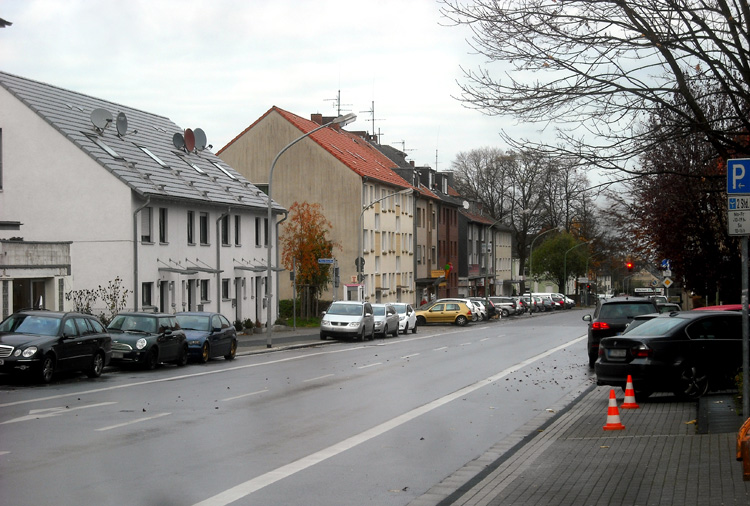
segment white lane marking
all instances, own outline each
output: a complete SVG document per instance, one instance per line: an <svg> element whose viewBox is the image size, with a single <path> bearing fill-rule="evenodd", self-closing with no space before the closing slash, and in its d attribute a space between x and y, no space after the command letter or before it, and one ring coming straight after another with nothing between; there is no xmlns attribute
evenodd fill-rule
<svg viewBox="0 0 750 506"><path fill-rule="evenodd" d="M227 398L220 400L223 402L235 400L246 397L268 392L268 388L263 390L257 391L239 395L237 396Z"/></svg>
<svg viewBox="0 0 750 506"><path fill-rule="evenodd" d="M490 339L489 337L481 339L480 338L480 342L482 342L486 341Z"/></svg>
<svg viewBox="0 0 750 506"><path fill-rule="evenodd" d="M0 456L8 454L12 453L9 451L0 451Z"/></svg>
<svg viewBox="0 0 750 506"><path fill-rule="evenodd" d="M326 374L328 375L323 375L318 377L307 379L302 381L303 383L308 382L316 381L319 380L334 376L334 374Z"/></svg>
<svg viewBox="0 0 750 506"><path fill-rule="evenodd" d="M406 359L420 355L420 353L416 353L412 354L400 357L403 359Z"/></svg>
<svg viewBox="0 0 750 506"><path fill-rule="evenodd" d="M470 342L464 342L466 343L461 343L460 346L467 346L473 344Z"/></svg>
<svg viewBox="0 0 750 506"><path fill-rule="evenodd" d="M243 498L265 487L335 456L396 428L401 425L477 390L517 371L535 362L553 354L586 338L582 336L569 342L520 362L496 374L467 386L457 391L419 407L322 450L302 458L240 484L194 505L195 506L223 506Z"/></svg>
<svg viewBox="0 0 750 506"><path fill-rule="evenodd" d="M375 366L380 365L382 365L382 362L376 362L378 363L373 363L371 364L358 367L358 369L364 369Z"/></svg>
<svg viewBox="0 0 750 506"><path fill-rule="evenodd" d="M77 410L116 404L118 402L105 402L88 405L73 407L59 407L31 410L30 410L28 415L21 417L5 421L0 424L7 424L45 418L53 417Z"/></svg>
<svg viewBox="0 0 750 506"><path fill-rule="evenodd" d="M432 350L434 351L441 351L449 348L446 346L442 346L444 347L440 347L438 348Z"/></svg>
<svg viewBox="0 0 750 506"><path fill-rule="evenodd" d="M130 425L147 421L159 418L166 416L171 415L171 413L162 413L148 417L145 417L118 424L106 427L95 429L97 431L105 431L114 429Z"/></svg>

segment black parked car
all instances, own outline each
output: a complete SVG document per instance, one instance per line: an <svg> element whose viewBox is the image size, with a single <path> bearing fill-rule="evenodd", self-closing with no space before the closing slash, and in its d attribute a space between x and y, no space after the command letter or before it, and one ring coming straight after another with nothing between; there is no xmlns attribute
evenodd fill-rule
<svg viewBox="0 0 750 506"><path fill-rule="evenodd" d="M610 337L601 340L598 359L595 365L598 385L626 386L627 375L631 375L636 396L643 398L657 391L671 392L683 399L691 400L702 396L710 389L734 387L733 379L742 367L742 337L741 314L733 312L684 311L660 314L645 321L622 336Z"/></svg>
<svg viewBox="0 0 750 506"><path fill-rule="evenodd" d="M588 341L587 348L588 352L589 366L593 367L597 359L599 343L602 338L621 334L634 317L638 315L658 312L656 304L647 298L623 296L625 297L614 297L607 299L600 299L597 303L593 316L589 314L582 316L583 320L588 322Z"/></svg>
<svg viewBox="0 0 750 506"><path fill-rule="evenodd" d="M214 357L223 357L227 360L233 360L236 354L237 346L236 328L222 314L207 312L181 312L176 314L177 321L181 329L185 332L188 344L189 357L196 359L203 363Z"/></svg>
<svg viewBox="0 0 750 506"><path fill-rule="evenodd" d="M50 382L56 372L69 371L83 371L91 378L99 377L111 358L111 337L96 317L87 314L41 310L25 310L13 314L0 323L0 371L14 373L32 373L45 383Z"/></svg>
<svg viewBox="0 0 750 506"><path fill-rule="evenodd" d="M182 367L187 363L188 355L188 346L185 333L181 329L174 315L155 313L119 313L109 325L108 330L112 337L112 362L136 363L147 369L154 369L160 362L172 362Z"/></svg>

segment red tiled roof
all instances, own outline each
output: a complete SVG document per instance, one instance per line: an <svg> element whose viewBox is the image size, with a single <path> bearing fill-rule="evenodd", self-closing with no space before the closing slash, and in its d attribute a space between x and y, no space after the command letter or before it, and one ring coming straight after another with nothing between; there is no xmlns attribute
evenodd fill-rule
<svg viewBox="0 0 750 506"><path fill-rule="evenodd" d="M396 164L359 136L353 134L340 129L328 127L320 130L310 135L311 139L360 176L386 183L402 188L414 188L408 182L391 169L396 168ZM301 117L277 107L273 107L216 153L219 154L272 112L276 112L299 129L304 134L320 126L315 122Z"/></svg>

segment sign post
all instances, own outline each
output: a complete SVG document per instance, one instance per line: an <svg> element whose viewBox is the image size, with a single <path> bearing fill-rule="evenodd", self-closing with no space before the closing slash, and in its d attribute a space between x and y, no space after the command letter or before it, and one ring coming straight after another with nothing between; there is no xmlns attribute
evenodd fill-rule
<svg viewBox="0 0 750 506"><path fill-rule="evenodd" d="M742 285L741 300L742 304L743 380L743 419L750 419L750 326L748 319L748 235L750 235L750 159L731 159L727 160L728 230L729 235L741 235L741 281Z"/></svg>

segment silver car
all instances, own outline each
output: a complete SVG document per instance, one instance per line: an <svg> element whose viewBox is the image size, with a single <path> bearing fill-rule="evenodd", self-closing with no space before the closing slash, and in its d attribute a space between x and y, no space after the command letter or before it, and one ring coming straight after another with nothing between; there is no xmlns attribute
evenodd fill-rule
<svg viewBox="0 0 750 506"><path fill-rule="evenodd" d="M363 341L367 338L374 339L375 329L372 305L368 302L348 301L334 301L323 314L320 327L320 339L325 341L328 337L343 338L349 337L358 338Z"/></svg>
<svg viewBox="0 0 750 506"><path fill-rule="evenodd" d="M399 327L399 317L397 312L393 305L388 303L376 303L371 305L374 318L375 333L381 337L385 338L387 334L391 334L395 337L398 337Z"/></svg>

